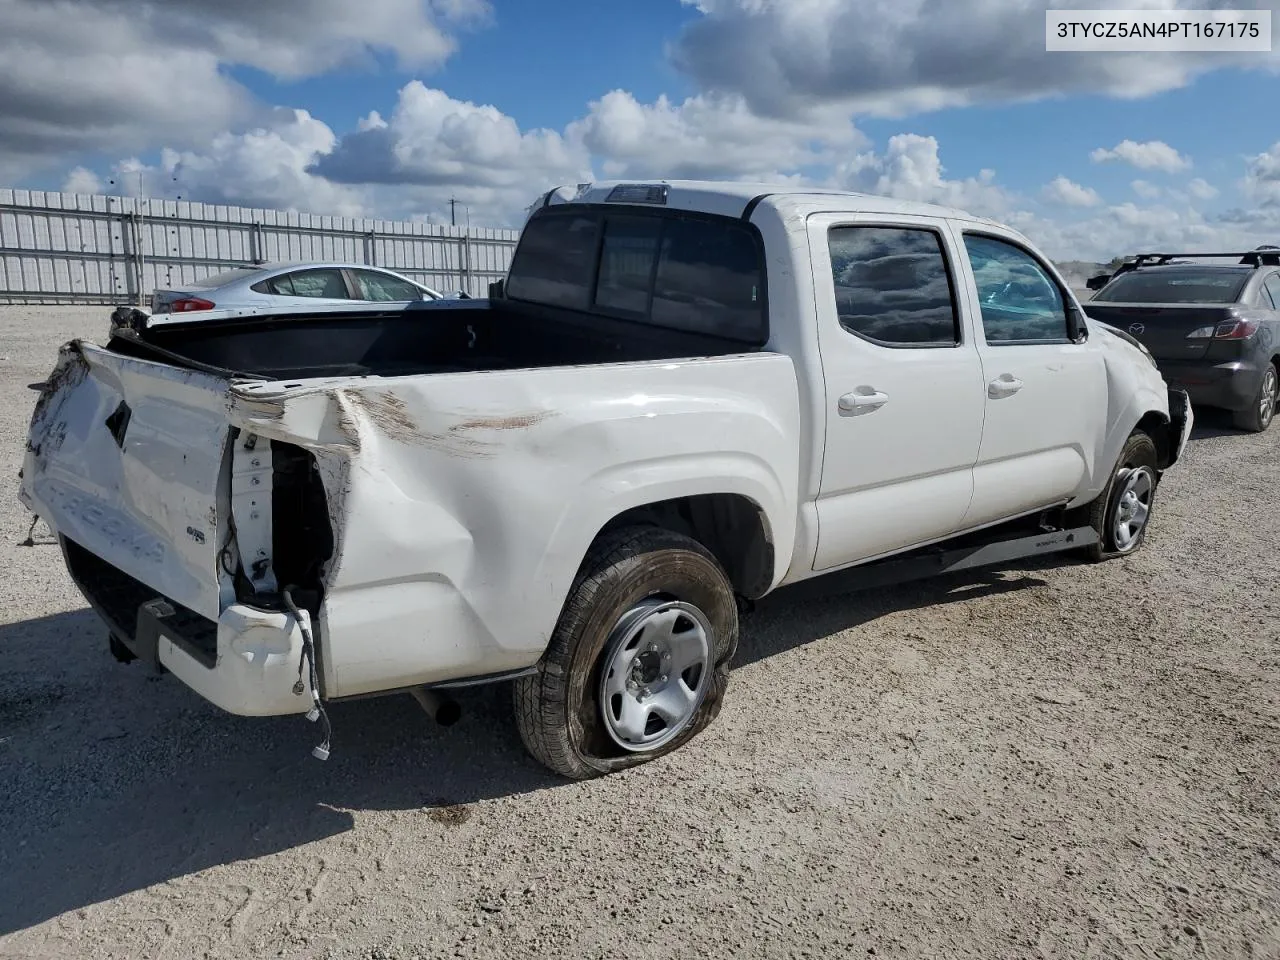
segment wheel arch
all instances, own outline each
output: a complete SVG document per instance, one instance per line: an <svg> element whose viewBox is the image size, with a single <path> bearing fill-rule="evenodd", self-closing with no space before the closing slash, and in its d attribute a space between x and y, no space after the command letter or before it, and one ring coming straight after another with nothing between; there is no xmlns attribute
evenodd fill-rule
<svg viewBox="0 0 1280 960"><path fill-rule="evenodd" d="M775 574L775 541L767 513L759 503L744 494L722 492L682 496L636 506L622 511L606 522L593 538L593 542L615 530L631 526L655 526L683 534L701 543L719 562L737 593L750 599L760 598L771 588Z"/></svg>

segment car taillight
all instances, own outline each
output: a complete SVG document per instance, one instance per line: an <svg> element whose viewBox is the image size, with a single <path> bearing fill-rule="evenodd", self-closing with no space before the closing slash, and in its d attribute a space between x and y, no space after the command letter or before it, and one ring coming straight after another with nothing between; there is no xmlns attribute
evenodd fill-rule
<svg viewBox="0 0 1280 960"><path fill-rule="evenodd" d="M1254 334L1259 329L1259 321L1255 319L1239 320L1226 322L1218 325L1215 332L1215 339L1246 339Z"/></svg>
<svg viewBox="0 0 1280 960"><path fill-rule="evenodd" d="M1186 339L1246 339L1254 334L1259 328L1259 321L1254 319L1234 320L1220 323L1215 326L1206 326L1198 328L1187 335Z"/></svg>
<svg viewBox="0 0 1280 960"><path fill-rule="evenodd" d="M175 313L180 312L185 312L209 310L213 309L215 305L213 302L200 298L194 297L189 298L184 298L173 301L170 305L170 311Z"/></svg>

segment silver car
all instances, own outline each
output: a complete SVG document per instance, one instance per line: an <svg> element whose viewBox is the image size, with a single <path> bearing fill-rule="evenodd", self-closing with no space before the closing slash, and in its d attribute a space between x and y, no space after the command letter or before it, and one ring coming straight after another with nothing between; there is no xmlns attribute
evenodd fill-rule
<svg viewBox="0 0 1280 960"><path fill-rule="evenodd" d="M442 299L444 295L391 271L362 264L297 262L293 263L271 263L239 267L172 289L157 289L152 295L151 314L187 313L216 310L220 313L237 311L258 312L265 308L346 303L354 301L395 302Z"/></svg>

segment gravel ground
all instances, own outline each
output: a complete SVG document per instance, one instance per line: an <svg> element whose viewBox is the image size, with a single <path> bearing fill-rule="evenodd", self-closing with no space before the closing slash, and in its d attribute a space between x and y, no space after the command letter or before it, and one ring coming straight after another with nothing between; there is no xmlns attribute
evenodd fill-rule
<svg viewBox="0 0 1280 960"><path fill-rule="evenodd" d="M1280 958L1280 605L1274 557L1280 540L1280 430L1247 437L1205 412L1183 463L1165 479L1147 549L1132 559L1093 567L1062 559L858 596L831 579L826 596L778 593L748 620L726 707L716 725L674 757L584 785L559 783L524 756L497 689L471 693L457 727L433 728L407 696L335 706L335 753L327 764L309 757L316 730L299 718L254 720L224 716L171 679L111 660L102 630L71 585L54 546L21 547L28 518L11 494L0 498L0 770L0 957L280 958L803 956ZM101 334L106 309L0 307L0 472L15 478L33 394L63 338Z"/></svg>

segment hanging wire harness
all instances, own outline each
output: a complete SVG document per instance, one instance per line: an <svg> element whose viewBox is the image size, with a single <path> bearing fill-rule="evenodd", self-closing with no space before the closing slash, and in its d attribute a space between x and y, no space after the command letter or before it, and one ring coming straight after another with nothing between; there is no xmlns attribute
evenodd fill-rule
<svg viewBox="0 0 1280 960"><path fill-rule="evenodd" d="M306 689L303 678L304 668L307 672L314 707L305 716L310 722L321 720L324 731L323 742L312 749L312 755L321 760L326 760L330 757L332 728L326 712L320 700L314 641L308 618L304 618L294 601L291 592L294 587L286 587L281 594L284 602L299 625L303 638L303 647L299 662L298 679L294 686L294 693L301 695Z"/></svg>

